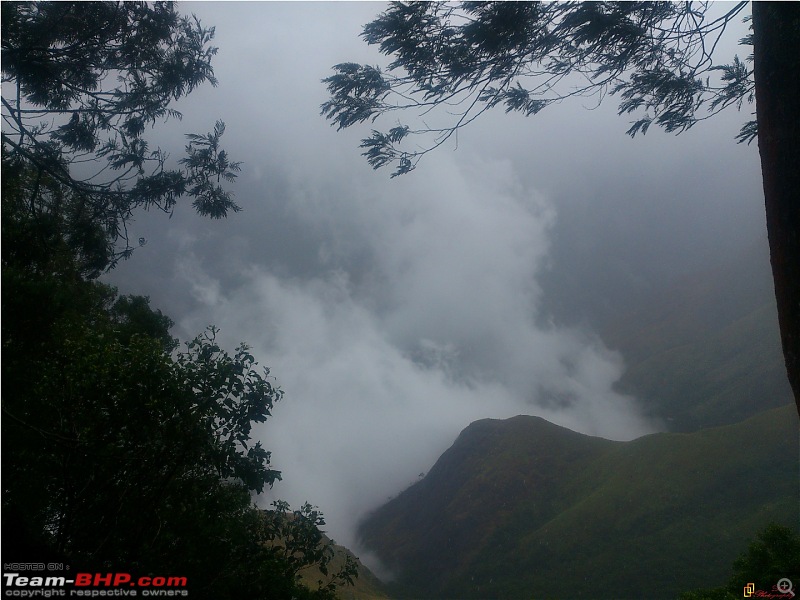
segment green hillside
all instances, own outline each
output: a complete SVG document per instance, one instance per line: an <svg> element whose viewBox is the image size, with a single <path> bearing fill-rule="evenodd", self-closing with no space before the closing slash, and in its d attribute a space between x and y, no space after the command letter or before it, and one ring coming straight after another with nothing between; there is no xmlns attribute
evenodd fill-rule
<svg viewBox="0 0 800 600"><path fill-rule="evenodd" d="M695 431L702 428L739 422L763 410L780 406L793 399L786 375L777 324L777 314L769 261L764 251L765 245L747 247L723 264L680 279L666 286L637 306L621 313L601 326L601 337L607 345L620 351L625 359L626 369L619 386L620 390L637 397L651 413L663 419L671 431Z"/></svg>
<svg viewBox="0 0 800 600"><path fill-rule="evenodd" d="M352 585L339 585L336 590L336 597L340 600L385 600L389 598L385 589L385 585L347 548L337 544L333 544L334 555L327 567L328 573L337 573L344 567L347 556L356 563L358 575L354 580ZM329 580L329 575L322 573L315 565L299 571L300 581L311 589L317 589L319 581L325 582ZM323 542L327 543L330 539L323 535Z"/></svg>
<svg viewBox="0 0 800 600"><path fill-rule="evenodd" d="M424 478L375 512L361 527L363 541L396 573L395 594L417 598L675 598L680 591L721 584L728 578L730 565L756 531L771 521L798 526L798 455L800 448L795 407L790 405L763 413L741 423L692 433L661 433L624 443L581 435L534 417L478 421L467 428Z"/></svg>

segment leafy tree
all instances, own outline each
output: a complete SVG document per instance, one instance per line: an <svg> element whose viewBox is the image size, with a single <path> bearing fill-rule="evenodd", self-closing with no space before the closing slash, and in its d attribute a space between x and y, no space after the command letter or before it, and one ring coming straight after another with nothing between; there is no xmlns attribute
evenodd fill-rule
<svg viewBox="0 0 800 600"><path fill-rule="evenodd" d="M733 572L726 586L716 588L696 590L681 594L680 600L732 600L742 598L745 585L753 584L755 589L774 594L780 594L780 590L772 590L779 580L786 578L793 582L795 594L800 580L800 537L790 528L772 523L757 534L756 539L749 544L748 549L733 562Z"/></svg>
<svg viewBox="0 0 800 600"><path fill-rule="evenodd" d="M67 266L74 267L80 275L92 278L97 277L112 261L114 252L113 243L102 223L94 219L92 213L79 195L65 187L57 180L40 171L27 162L10 157L2 146L2 166L3 256L4 266L10 264L40 272Z"/></svg>
<svg viewBox="0 0 800 600"><path fill-rule="evenodd" d="M332 541L326 542L320 527L326 525L323 516L316 508L307 503L302 506L300 510L290 511L289 504L283 501L274 501L275 510L270 512L268 518L274 529L269 541L288 566L290 572L296 576L307 569L315 569L321 575L330 578L327 582L320 579L316 582L318 586L316 592L335 598L337 586L354 584L354 578L358 578L357 565L350 556L346 554L344 564L337 573L329 576L329 566L335 554Z"/></svg>
<svg viewBox="0 0 800 600"><path fill-rule="evenodd" d="M112 2L78 3L2 3L3 98L2 165L2 424L4 557L11 560L65 562L79 569L187 576L193 595L203 598L333 598L337 585L353 581L354 565L346 565L313 590L302 584L297 571L310 563L326 568L332 542L324 542L318 527L324 523L318 510L304 506L291 520L257 508L251 498L280 478L268 451L252 438L253 425L264 422L283 395L243 344L231 355L218 345L213 327L177 352L178 342L170 335L171 319L150 307L147 297L125 296L93 279L131 252L125 227L134 209L156 207L169 213L182 195L192 197L198 212L216 219L239 209L220 183L233 180L239 168L218 145L225 126L219 121L210 135L188 135L187 156L172 166L164 150L150 150L143 132L162 118L181 116L169 105L205 81L214 82L211 66L213 30L177 14L172 3Z"/></svg>
<svg viewBox="0 0 800 600"><path fill-rule="evenodd" d="M2 421L4 557L67 562L75 567L143 573L171 572L188 577L193 594L210 598L333 598L338 585L350 583L355 569L350 563L311 590L300 583L300 571L311 564L327 569L332 542L323 541L318 527L325 524L319 512L306 506L288 520L255 508L251 497L281 477L271 466L270 453L251 437L253 425L265 421L282 394L244 345L230 355L217 344L213 327L175 353L177 343L169 333L172 320L150 306L146 297L119 296L114 288L83 278L56 235L51 236L53 255L31 256L13 245L26 238L5 233L22 230L21 217L34 236L39 234L27 215L4 210L18 188L11 177L4 177L2 301L3 384Z"/></svg>
<svg viewBox="0 0 800 600"><path fill-rule="evenodd" d="M26 175L19 182L28 196L25 207L36 218L51 218L53 213L60 215L60 224L71 244L87 254L93 273L129 255L133 248L128 239L126 224L135 208L156 208L170 213L181 196L190 196L198 213L217 219L240 209L220 183L233 180L241 165L230 160L219 144L225 126L220 120L207 135L189 134L185 157L175 163L162 148L152 148L144 136L147 129L163 119L182 117L170 105L205 82L217 85L210 62L217 50L210 45L215 29L203 27L197 18L179 15L172 2L10 2L2 4L2 103L4 168L24 169ZM61 193L52 194L57 181Z"/></svg>
<svg viewBox="0 0 800 600"><path fill-rule="evenodd" d="M619 96L619 115L636 115L627 132L632 137L654 125L679 134L727 107L756 102L756 118L745 123L737 137L740 142L758 138L764 183L769 238L782 341L789 379L800 411L800 235L800 169L800 127L796 99L800 94L800 6L796 3L752 2L752 33L740 41L753 47L753 55L743 60L736 56L726 65L715 61L714 53L729 23L744 13L749 3L725 4L720 16L712 16L715 3L631 2L462 2L456 3L396 2L363 29L362 38L393 59L386 71L366 64L344 63L333 66L334 74L324 79L331 97L322 106L322 113L340 129L401 112L413 120L408 124L399 123L385 131L374 130L360 143L365 157L374 168L396 164L392 177L414 170L420 159L488 110L497 107L531 116L554 104L575 96L591 96L599 102L609 95ZM412 146L410 140L427 140Z"/></svg>
<svg viewBox="0 0 800 600"><path fill-rule="evenodd" d="M29 298L28 288L45 289L62 298L62 310L54 311L47 341L19 335L14 327L4 327L3 398L3 513L7 556L17 557L29 538L73 565L140 573L169 572L188 577L193 592L208 598L284 597L333 598L338 584L352 582L353 565L332 576L313 593L299 584L299 570L312 563L325 569L332 551L317 528L324 523L319 512L304 506L290 522L255 508L250 497L281 477L270 465L270 453L251 438L253 424L265 421L283 393L271 383L268 370L259 371L252 355L241 345L232 356L218 346L213 328L186 345L173 359L167 318L149 308L146 298L117 297L115 290L96 282L77 281L70 293L65 284L36 277L15 286L15 293ZM37 306L32 303L15 305L13 314L5 302L3 317L18 317ZM68 307L70 297L82 306Z"/></svg>
<svg viewBox="0 0 800 600"><path fill-rule="evenodd" d="M789 578L796 586L800 584L800 536L790 528L772 523L757 534L756 539L750 543L747 550L733 563L733 572L728 587L733 592L739 592L747 583L752 582L759 588L769 591L776 582L782 578Z"/></svg>
<svg viewBox="0 0 800 600"><path fill-rule="evenodd" d="M670 131L682 132L731 104L741 105L745 97L752 102L753 86L751 69L736 56L731 65L715 66L710 54L729 22L742 12L747 3L732 4L725 15L706 21L706 6L666 2L596 3L480 2L446 3L396 3L364 28L362 36L369 44L379 45L381 52L394 58L385 74L377 67L347 63L334 66L335 74L325 79L332 98L322 106L322 112L340 129L398 111L426 116L418 128L400 124L385 133L375 131L361 143L366 157L375 169L396 162L395 176L412 170L422 156L437 147L484 112L497 106L531 116L574 95L602 98L608 94L621 96L620 115L645 110L628 130L629 135L644 133L654 123ZM402 144L407 136L432 138L422 149L404 150ZM439 117L430 110L439 104L448 106L447 116L439 126L426 126L427 121ZM739 139L751 140L755 133L753 121L744 126Z"/></svg>

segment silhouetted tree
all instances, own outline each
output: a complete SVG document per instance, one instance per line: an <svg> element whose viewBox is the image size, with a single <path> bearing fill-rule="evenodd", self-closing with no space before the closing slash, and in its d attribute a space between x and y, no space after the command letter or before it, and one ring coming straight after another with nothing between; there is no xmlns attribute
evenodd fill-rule
<svg viewBox="0 0 800 600"><path fill-rule="evenodd" d="M2 340L3 552L11 560L64 562L78 568L145 573L169 571L187 577L193 594L207 598L333 598L338 585L351 582L355 568L351 561L311 590L299 581L300 569L316 564L325 575L333 550L317 528L323 524L321 513L307 506L295 512L292 519L256 509L250 494L261 492L281 476L270 464L270 453L253 436L253 426L266 420L282 394L244 345L230 355L217 344L213 327L176 353L177 341L168 333L173 321L150 306L146 297L119 296L115 289L85 277L79 255L62 234L59 220L40 218L19 206L27 196L18 182L25 170L3 169ZM54 197L67 193L58 181L47 182Z"/></svg>
<svg viewBox="0 0 800 600"><path fill-rule="evenodd" d="M325 573L333 551L318 529L324 522L320 513L307 505L286 518L287 504L279 505L280 515L257 509L250 498L281 477L270 463L270 453L251 435L254 424L265 422L282 393L243 345L230 355L216 343L214 328L187 344L182 352L172 355L175 344L167 330L171 322L141 297L118 297L114 289L99 283L45 274L26 276L11 266L3 270L3 509L4 555L11 560L42 561L46 555L77 568L145 573L170 572L187 578L192 593L202 598L334 598L337 585L351 583L356 569L351 560L312 591L299 582L300 570L314 564ZM10 283L14 296L4 293Z"/></svg>
<svg viewBox="0 0 800 600"><path fill-rule="evenodd" d="M75 242L85 242L96 264L109 266L132 251L125 225L134 209L154 207L170 213L180 197L189 195L199 213L217 219L239 208L220 182L233 180L239 168L219 146L225 125L219 120L210 134L189 134L185 157L175 163L163 149L150 147L143 134L159 121L182 116L169 105L205 82L217 85L210 62L217 50L210 45L215 29L203 27L197 18L181 16L171 2L10 2L2 4L2 103L4 168L23 168L26 176L17 183L25 189L28 210L39 219L59 214L67 236ZM87 221L102 235L85 233ZM53 197L53 182L59 183L60 195Z"/></svg>
<svg viewBox="0 0 800 600"><path fill-rule="evenodd" d="M134 209L155 207L169 213L182 195L191 196L198 213L217 219L239 209L221 183L233 180L239 168L218 145L225 126L219 120L209 135L189 134L185 157L172 166L165 151L149 148L143 132L164 118L181 116L169 105L205 81L215 83L211 66L213 29L204 29L196 19L179 16L171 2L3 2L2 7L2 349L3 556L11 562L63 562L86 570L173 574L188 578L192 594L200 598L263 598L334 599L337 584L351 582L355 572L352 560L313 590L300 582L298 569L311 563L326 571L333 544L322 541L322 515L307 504L290 517L257 509L251 498L280 478L261 442L253 440L253 425L265 422L282 393L243 344L231 355L218 345L213 328L187 344L181 353L169 331L173 322L142 297L122 295L93 279L132 251L125 227Z"/></svg>
<svg viewBox="0 0 800 600"><path fill-rule="evenodd" d="M734 600L743 597L745 586L752 585L754 590L779 597L794 597L800 584L800 536L790 528L772 523L757 534L746 550L733 562L733 571L726 586L715 588L695 590L681 594L680 600ZM782 586L787 586L792 593L778 589L778 583L784 579ZM754 598L762 595L751 592Z"/></svg>
<svg viewBox="0 0 800 600"><path fill-rule="evenodd" d="M627 132L632 137L654 125L679 134L731 105L756 102L756 119L746 122L737 137L740 142L758 138L762 162L769 238L782 341L790 382L800 411L800 191L800 118L798 114L800 51L800 3L753 2L752 33L740 41L753 47L754 56L721 64L713 62L716 48L728 25L746 10L748 3L725 4L682 2L462 2L458 3L396 2L363 29L362 38L393 59L385 73L377 67L346 62L333 67L334 74L325 79L331 98L322 105L322 113L340 129L400 112L413 118L413 124L398 123L386 131L373 130L361 143L363 154L374 168L395 164L394 176L410 172L424 156L494 106L534 116L548 106L574 96L592 96L600 103L608 94L620 97L619 114L636 114ZM409 148L411 138L428 141Z"/></svg>

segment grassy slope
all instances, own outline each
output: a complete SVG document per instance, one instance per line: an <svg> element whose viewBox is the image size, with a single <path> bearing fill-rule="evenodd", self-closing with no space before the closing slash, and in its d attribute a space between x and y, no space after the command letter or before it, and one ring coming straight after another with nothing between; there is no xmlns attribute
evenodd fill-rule
<svg viewBox="0 0 800 600"><path fill-rule="evenodd" d="M381 550L381 559L392 568L399 568L399 578L425 582L425 590L440 589L465 564L472 562L496 526L505 522L518 507L513 499L527 497L528 521L543 523L562 509L556 487L562 473L569 472L595 455L600 447L613 447L616 443L575 433L534 417L517 417L506 421L484 420L470 425L423 479L378 511L370 522L383 525L364 529L366 543ZM531 422L535 422L536 436L527 435Z"/></svg>
<svg viewBox="0 0 800 600"><path fill-rule="evenodd" d="M768 408L780 406L793 400L785 373L777 325L777 315L768 260L760 247L751 247L724 264L678 281L656 294L641 306L602 326L601 336L606 344L622 352L627 367L619 388L641 399L654 415L665 418L673 431L693 431L706 427L738 422Z"/></svg>
<svg viewBox="0 0 800 600"><path fill-rule="evenodd" d="M352 552L343 546L334 544L334 555L328 566L328 573L332 574L337 572L344 566L347 555L356 561L358 569L358 576L354 581L354 586L340 585L336 591L337 598L341 600L385 600L389 598L384 585ZM302 570L299 574L301 581L312 590L317 588L320 583L330 581L330 576L322 574L317 568L310 568ZM327 535L323 540L328 541Z"/></svg>
<svg viewBox="0 0 800 600"><path fill-rule="evenodd" d="M770 520L797 526L798 427L793 405L765 412L742 423L688 434L654 434L625 444L581 435L529 416L502 421L481 420L466 429L425 478L373 514L362 529L365 541L397 572L402 592L414 597L484 597L642 598L675 597L679 591L721 583L727 577L730 564L753 534Z"/></svg>

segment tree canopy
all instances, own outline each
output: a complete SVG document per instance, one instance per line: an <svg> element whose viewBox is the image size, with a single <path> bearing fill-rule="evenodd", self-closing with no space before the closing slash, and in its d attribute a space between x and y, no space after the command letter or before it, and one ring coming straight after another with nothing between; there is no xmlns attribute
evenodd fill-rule
<svg viewBox="0 0 800 600"><path fill-rule="evenodd" d="M369 65L344 63L333 66L334 74L324 80L331 97L322 107L322 113L340 129L400 112L414 122L376 131L360 142L367 160L375 168L395 164L394 176L411 171L421 157L494 106L531 116L570 97L595 97L599 103L607 94L620 96L619 113L637 115L627 132L631 137L655 124L670 132L682 132L727 107L753 101L752 61L735 58L729 64L715 65L712 54L727 26L747 7L745 2L725 6L725 12L712 18L707 3L637 2L464 2L458 3L396 2L363 29L362 38L393 59L386 72ZM753 119L743 126L738 139L751 141L757 133ZM412 136L422 149L408 149ZM741 43L752 43L748 36Z"/></svg>
<svg viewBox="0 0 800 600"><path fill-rule="evenodd" d="M759 532L746 549L734 562L731 575L726 586L686 592L680 595L680 600L734 600L743 597L743 591L750 586L750 594L756 597L770 597L765 595L772 594L776 597L794 597L800 575L800 537L792 529L772 523ZM782 582L783 589L778 589L778 582Z"/></svg>
<svg viewBox="0 0 800 600"><path fill-rule="evenodd" d="M324 570L333 555L332 543L323 543L319 527L325 524L320 513L309 504L294 512L283 502L267 513L255 507L251 498L282 477L271 465L271 454L253 436L253 425L264 422L283 395L266 369L260 369L244 344L231 355L218 345L214 327L186 344L179 353L169 331L171 321L142 297L118 295L115 289L59 271L40 274L3 262L3 505L4 557L15 560L42 561L47 555L78 568L144 573L169 571L187 577L191 593L208 598L286 597L333 598L337 585L351 583L356 569L351 561L312 591L299 584L300 570L312 564Z"/></svg>
<svg viewBox="0 0 800 600"><path fill-rule="evenodd" d="M29 194L29 210L41 216L59 211L71 241L94 256L93 267L112 265L133 250L125 226L135 208L156 208L170 213L181 196L190 196L199 214L218 219L240 209L222 183L232 181L241 167L219 146L225 125L219 120L209 134L188 134L184 157L175 162L164 149L151 147L145 136L147 130L162 120L182 117L171 105L205 82L216 85L211 62L218 49L210 45L215 29L204 27L197 18L180 15L172 2L11 2L2 4L2 145L11 166L24 162L27 172L21 183ZM60 184L61 194L55 199L52 194L52 182ZM86 233L86 220L93 222L95 234ZM93 243L80 246L79 238L89 236Z"/></svg>
<svg viewBox="0 0 800 600"><path fill-rule="evenodd" d="M217 219L239 209L224 186L240 168L219 145L225 127L219 120L209 135L188 134L185 157L173 164L164 150L151 149L143 134L164 119L181 117L170 105L204 82L215 83L211 66L213 29L204 28L196 18L178 15L172 2L3 2L2 7L2 337L3 551L7 562L53 562L96 572L167 573L187 578L192 595L203 598L334 598L337 585L352 583L356 570L352 560L328 574L334 543L322 538L323 515L309 503L294 511L279 500L271 511L259 509L252 500L282 476L271 464L271 454L254 436L254 427L266 421L283 394L268 369L260 367L244 343L231 354L218 344L214 327L182 346L170 333L173 322L141 296L124 295L95 279L131 251L125 226L135 210L153 208L170 212L182 196L191 197L198 213ZM314 590L300 582L300 571L312 565L327 577Z"/></svg>

